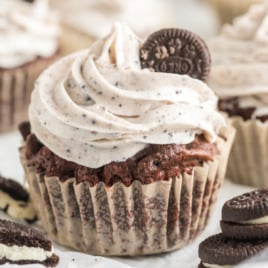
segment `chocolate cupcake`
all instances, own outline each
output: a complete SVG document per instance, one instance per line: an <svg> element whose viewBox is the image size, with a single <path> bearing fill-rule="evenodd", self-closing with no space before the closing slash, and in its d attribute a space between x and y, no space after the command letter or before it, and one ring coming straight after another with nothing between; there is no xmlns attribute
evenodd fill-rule
<svg viewBox="0 0 268 268"><path fill-rule="evenodd" d="M268 59L268 49L267 51L268 40L266 35L267 27L266 21L267 17L268 5L265 1L265 3L253 6L248 13L240 18L236 19L233 25L226 25L219 36L209 42L209 46L212 54L212 70L208 82L220 99L219 104L220 109L228 114L232 125L236 128L237 133L230 157L227 172L227 177L238 183L254 186L259 188L268 186L267 171L268 173L268 121L268 81L267 77Z"/></svg>
<svg viewBox="0 0 268 268"><path fill-rule="evenodd" d="M203 230L208 220L220 186L224 177L227 160L234 133L233 128L226 127L224 118L216 110L217 99L213 92L201 81L184 74L158 72L142 67L146 58L145 46L126 25L116 24L110 34L97 42L88 50L78 52L60 60L44 72L38 79L32 96L29 112L31 132L26 124L21 128L25 140L20 150L21 159L32 196L44 227L51 237L60 243L90 254L107 255L143 255L169 251L183 247L193 240L199 232ZM164 59L169 62L182 59L192 65L197 53L201 47L206 48L203 42L198 42L198 37L182 30L167 29L151 37L163 37L153 43L161 43L160 52L170 50L172 54L161 57L162 65ZM173 71L190 71L186 68L173 68ZM187 55L189 47L192 53Z"/></svg>
<svg viewBox="0 0 268 268"><path fill-rule="evenodd" d="M45 1L36 1L32 4L25 1L17 0L10 0L2 2L0 9L1 19L0 34L1 38L0 53L0 132L7 131L16 128L18 123L27 118L27 110L30 100L30 96L34 86L34 82L41 72L48 66L55 61L59 53L59 45L58 41L59 31L57 20L53 14L49 13Z"/></svg>

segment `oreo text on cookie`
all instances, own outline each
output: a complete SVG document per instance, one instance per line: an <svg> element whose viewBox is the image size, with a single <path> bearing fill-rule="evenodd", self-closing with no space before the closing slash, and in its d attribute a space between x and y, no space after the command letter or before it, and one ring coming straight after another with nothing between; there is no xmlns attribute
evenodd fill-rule
<svg viewBox="0 0 268 268"><path fill-rule="evenodd" d="M206 80L210 70L210 62L211 64L210 54L204 41L194 33L186 30L169 28L171 29L163 29L150 35L141 48L140 53L141 64L142 68L149 68L151 71L184 74L202 80Z"/></svg>

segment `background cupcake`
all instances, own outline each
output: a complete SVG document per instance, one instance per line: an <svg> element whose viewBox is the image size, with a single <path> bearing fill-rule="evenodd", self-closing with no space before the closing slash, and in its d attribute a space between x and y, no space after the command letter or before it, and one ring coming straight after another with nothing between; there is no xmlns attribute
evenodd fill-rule
<svg viewBox="0 0 268 268"><path fill-rule="evenodd" d="M61 15L61 19L63 26L63 36L65 43L67 43L66 49L71 51L88 48L91 44L95 40L108 34L111 26L114 22L126 22L140 35L144 36L157 29L169 26L174 22L171 18L169 6L164 0L138 0L134 1L128 0L115 0L111 1L107 0L79 0L75 1L71 0L51 0L51 6Z"/></svg>
<svg viewBox="0 0 268 268"><path fill-rule="evenodd" d="M59 31L57 20L47 9L47 2L39 0L32 4L27 2L16 0L11 0L7 1L2 1L0 7L0 37L1 41L0 48L0 132L9 130L15 128L18 122L27 118L27 109L35 80L42 71L57 58L59 51L59 45L58 41Z"/></svg>
<svg viewBox="0 0 268 268"><path fill-rule="evenodd" d="M237 1L231 0L205 0L209 3L214 7L219 17L220 21L222 24L227 23L231 23L234 18L247 12L248 9L251 5L259 3L263 1L264 0L235 0Z"/></svg>
<svg viewBox="0 0 268 268"><path fill-rule="evenodd" d="M268 79L267 75L268 65L268 57L267 19L268 5L266 1L265 3L253 6L248 13L236 19L232 25L227 25L222 29L222 33L209 43L210 48L212 55L212 70L208 82L211 88L215 89L216 94L220 97L219 108L230 116L230 121L236 129L237 133L230 157L227 174L228 177L236 182L258 187L268 186L267 171L268 173L268 134L267 130L268 126Z"/></svg>
<svg viewBox="0 0 268 268"><path fill-rule="evenodd" d="M102 255L143 255L169 251L185 246L205 227L224 176L227 159L234 132L231 128L226 128L224 118L216 111L217 97L202 81L184 75L156 72L141 68L140 55L141 42L127 26L116 24L111 33L98 41L89 50L81 51L62 59L45 71L39 79L32 96L29 112L32 134L27 125L21 128L25 141L21 149L21 158L34 202L40 214L40 218L48 234L60 243L85 252ZM171 51L171 61L177 59L181 51L181 43L185 53L190 46L192 54L186 54L184 67L192 65L191 58L200 47L196 42L205 50L204 43L191 33L173 29L161 31L147 39L150 45L152 38L164 37L166 50L161 44L161 51L155 47L163 68L167 50ZM145 46L143 46L142 65L147 62Z"/></svg>

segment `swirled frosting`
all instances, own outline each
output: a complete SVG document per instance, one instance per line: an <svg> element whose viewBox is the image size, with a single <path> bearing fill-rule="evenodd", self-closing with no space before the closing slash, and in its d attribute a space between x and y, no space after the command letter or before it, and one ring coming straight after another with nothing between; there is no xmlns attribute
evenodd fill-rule
<svg viewBox="0 0 268 268"><path fill-rule="evenodd" d="M256 107L253 117L259 116L264 114L268 114L268 84L268 78L267 74L268 70L268 2L266 0L261 4L253 5L246 14L234 20L233 24L224 26L220 35L212 40L208 43L212 57L212 70L208 82L209 86L214 89L219 98L239 97L239 104L242 108L251 107Z"/></svg>
<svg viewBox="0 0 268 268"><path fill-rule="evenodd" d="M217 132L225 123L223 117L215 110L217 99L213 92L202 82L184 75L151 72L145 69L141 69L139 55L140 41L127 26L116 23L111 33L106 37L96 42L90 50L82 51L62 59L45 72L39 79L33 91L29 112L33 133L52 151L60 157L91 168L96 168L114 161L123 161L132 156L149 144L186 144L193 141L196 134L204 133L208 140L213 142L217 136Z"/></svg>
<svg viewBox="0 0 268 268"><path fill-rule="evenodd" d="M52 56L58 49L58 40L59 30L57 18L48 9L47 0L37 0L32 4L24 1L16 0L2 0L0 6L0 68L6 68L6 69L18 67L35 59L39 56L44 58Z"/></svg>

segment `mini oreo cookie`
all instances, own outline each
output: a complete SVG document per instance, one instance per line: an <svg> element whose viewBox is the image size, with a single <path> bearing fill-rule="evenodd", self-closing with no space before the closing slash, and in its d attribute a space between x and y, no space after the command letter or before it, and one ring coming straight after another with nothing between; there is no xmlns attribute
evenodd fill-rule
<svg viewBox="0 0 268 268"><path fill-rule="evenodd" d="M169 29L163 29L150 35L141 48L140 55L141 64L142 68L148 68L153 71L160 72L175 73L188 75L194 78L205 81L210 71L211 60L209 51L204 41L197 35L187 30L171 28Z"/></svg>
<svg viewBox="0 0 268 268"><path fill-rule="evenodd" d="M6 214L15 219L24 220L31 223L37 220L37 215L33 205L30 198L28 191L21 185L17 182L11 179L6 178L0 175L0 209L3 210Z"/></svg>
<svg viewBox="0 0 268 268"><path fill-rule="evenodd" d="M235 197L228 201L223 205L222 212L222 218L221 225L222 231L226 237L243 240L252 239L268 239L268 189L259 189Z"/></svg>
<svg viewBox="0 0 268 268"><path fill-rule="evenodd" d="M239 241L228 238L222 234L218 234L210 237L203 241L199 246L199 255L201 262L199 268L207 267L218 266L236 265L249 258L257 254L263 250L268 246L268 240Z"/></svg>

